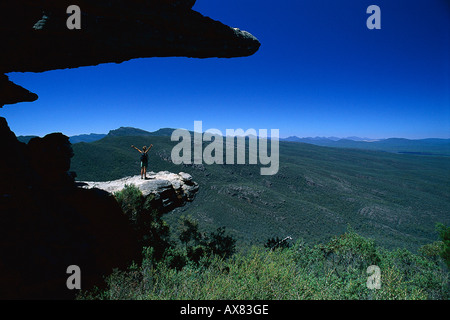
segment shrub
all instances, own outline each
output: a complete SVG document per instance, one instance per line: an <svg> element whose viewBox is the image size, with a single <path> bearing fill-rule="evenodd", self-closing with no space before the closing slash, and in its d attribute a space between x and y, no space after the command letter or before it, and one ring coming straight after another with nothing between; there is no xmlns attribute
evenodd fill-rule
<svg viewBox="0 0 450 320"><path fill-rule="evenodd" d="M426 258L435 262L439 262L438 261L441 257L441 253L443 252L444 248L444 243L441 241L435 241L435 242L421 246L418 250L418 253L422 256Z"/></svg>
<svg viewBox="0 0 450 320"><path fill-rule="evenodd" d="M218 255L223 258L228 258L232 256L235 252L235 248L236 240L230 236L225 234L226 228L224 227L219 227L216 231L211 233L205 240L206 247L209 249L212 254Z"/></svg>
<svg viewBox="0 0 450 320"><path fill-rule="evenodd" d="M286 237L282 239L281 240L278 236L275 238L273 237L268 239L264 245L265 248L271 249L271 250L280 248L283 249L289 248L292 245L287 241L293 239L290 237Z"/></svg>
<svg viewBox="0 0 450 320"><path fill-rule="evenodd" d="M299 240L292 246L283 250L269 250L255 246L245 253L236 253L227 259L211 252L199 254L198 263L194 263L186 257L182 248L167 250L164 260L154 265L147 263L154 253L148 249L144 252L146 257L141 267L126 273L117 273L110 278L108 294L102 295L115 299L124 297L134 299L169 299L210 300L214 299L247 300L255 299L264 300L298 299L302 300L317 299L337 300L348 299L362 300L367 299L389 300L394 299L408 300L425 299L448 299L448 273L436 263L420 255L414 254L405 249L390 251L375 246L373 241L362 237L351 231L322 244L311 246ZM371 289L367 288L367 266L377 263L381 271L381 289ZM189 245L192 254L208 247Z"/></svg>
<svg viewBox="0 0 450 320"><path fill-rule="evenodd" d="M208 255L218 255L226 259L230 257L234 254L236 241L233 237L225 234L227 228L223 227L219 227L215 232L211 232L210 234L202 233L198 230L198 222L190 216L181 216L179 220L179 239L185 246L187 252L187 256L193 261L198 263L201 257Z"/></svg>
<svg viewBox="0 0 450 320"><path fill-rule="evenodd" d="M441 256L444 260L447 265L448 268L450 268L450 227L448 227L441 223L436 224L436 228L443 243L443 246L440 253Z"/></svg>
<svg viewBox="0 0 450 320"><path fill-rule="evenodd" d="M132 185L125 185L123 190L114 193L115 198L121 207L125 215L129 218L132 223L136 225L140 219L143 211L143 206L145 199L141 191L135 186L131 184Z"/></svg>
<svg viewBox="0 0 450 320"><path fill-rule="evenodd" d="M169 227L166 222L162 218L162 213L152 208L151 203L153 199L153 195L151 195L144 197L141 191L135 185L125 185L124 189L113 194L125 214L138 234L142 247L150 246L154 248L154 259L160 259L164 256L164 251L171 246L170 241L170 232Z"/></svg>

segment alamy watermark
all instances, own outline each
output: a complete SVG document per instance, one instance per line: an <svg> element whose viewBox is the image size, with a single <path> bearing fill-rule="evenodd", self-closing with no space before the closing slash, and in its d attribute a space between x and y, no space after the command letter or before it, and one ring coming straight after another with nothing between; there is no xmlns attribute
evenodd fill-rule
<svg viewBox="0 0 450 320"><path fill-rule="evenodd" d="M194 121L194 132L191 136L191 132L185 129L178 129L174 130L171 136L171 141L180 141L172 150L171 157L173 164L205 164L209 165L214 164L244 164L257 165L258 163L264 166L260 170L260 175L275 175L279 169L279 129L271 129L269 138L267 129L259 129L258 132L254 129L248 129L245 131L242 129L226 129L225 137L219 129L208 129L203 134L202 125L202 121ZM203 142L211 142L203 148ZM268 148L270 142L270 156ZM248 140L248 149L246 146Z"/></svg>
<svg viewBox="0 0 450 320"><path fill-rule="evenodd" d="M66 21L66 25L69 30L75 30L73 29L80 30L81 28L81 10L79 6L75 5L71 5L67 8L66 13L70 15Z"/></svg>
<svg viewBox="0 0 450 320"><path fill-rule="evenodd" d="M67 7L66 13L71 15L67 18L66 25L69 30L81 30L81 8L77 5L74 4ZM372 14L368 18L366 22L367 28L371 30L376 29L381 29L381 10L379 6L375 5L370 5L365 12L368 14ZM40 20L49 18L45 16Z"/></svg>
<svg viewBox="0 0 450 320"><path fill-rule="evenodd" d="M369 274L366 285L368 289L381 289L381 270L378 266L374 265L372 265L367 268L366 273Z"/></svg>
<svg viewBox="0 0 450 320"><path fill-rule="evenodd" d="M79 266L75 265L71 265L67 267L66 272L66 273L71 275L66 279L66 285L69 290L73 290L75 289L80 290L81 288L81 270Z"/></svg>
<svg viewBox="0 0 450 320"><path fill-rule="evenodd" d="M369 30L377 29L381 29L381 10L379 6L375 5L371 5L367 8L366 12L367 14L371 14L368 18L366 22L366 25Z"/></svg>

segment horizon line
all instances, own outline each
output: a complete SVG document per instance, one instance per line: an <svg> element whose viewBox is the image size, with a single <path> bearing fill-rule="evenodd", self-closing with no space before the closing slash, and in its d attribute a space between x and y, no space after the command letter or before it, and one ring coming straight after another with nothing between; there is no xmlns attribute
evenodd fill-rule
<svg viewBox="0 0 450 320"><path fill-rule="evenodd" d="M301 136L297 135L287 135L283 136L279 135L279 140L285 140L290 138L307 139L325 139L334 141L343 140L350 140L360 142L372 142L390 139L420 140L433 139L446 140L450 140L450 136L448 137L437 137L433 136L418 138L409 138L398 136L392 136L385 138L367 138L366 136L362 137L354 135L348 136L320 135ZM16 137L43 137L48 134L59 132L65 135L70 138L79 136L88 135L104 135L106 136L112 131L122 128L138 129L150 133L154 133L162 129L166 129L177 130L177 129L166 127L157 129L153 131L149 131L144 129L133 127L126 126L128 127L120 127L116 129L109 130L109 133L97 133L99 132L81 133L68 135L60 131L50 132L43 135L29 134L20 134L18 135L13 131ZM189 130L182 128L177 128L186 130L190 132L197 132L193 130ZM202 134L206 134L206 131L203 131ZM225 138L227 136L222 134ZM271 138L269 135L267 138Z"/></svg>

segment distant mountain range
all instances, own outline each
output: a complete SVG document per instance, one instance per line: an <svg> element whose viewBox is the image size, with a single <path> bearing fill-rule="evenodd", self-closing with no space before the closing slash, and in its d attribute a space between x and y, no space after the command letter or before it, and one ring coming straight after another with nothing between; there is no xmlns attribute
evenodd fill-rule
<svg viewBox="0 0 450 320"><path fill-rule="evenodd" d="M260 176L260 165L219 165L189 164L175 165L171 160L171 152L176 144L170 137L174 129L166 128L152 132L130 127L122 127L105 134L89 134L70 137L74 153L70 170L76 173L78 181L111 181L140 173L139 154L130 145L153 145L149 160L151 171L186 172L199 184L199 190L194 201L165 215L165 220L172 228L176 228L180 215L190 215L199 222L200 230L213 231L224 225L242 246L261 244L271 237L291 237L296 240L301 239L314 243L322 243L334 235L342 234L349 225L363 236L372 238L386 248L407 248L415 251L420 246L436 240L435 223L440 222L449 225L450 163L450 139L429 139L413 140L392 138L368 142L361 138L305 138L291 137L280 141L280 168L278 174L271 176ZM25 142L32 137L22 137L18 139Z"/></svg>
<svg viewBox="0 0 450 320"><path fill-rule="evenodd" d="M300 138L296 136L291 136L287 138L282 138L279 140L286 141L299 142L303 142L307 143L317 141L335 141L344 140L363 141L374 141L379 139L363 138L362 138L354 136L344 138L334 137L306 137Z"/></svg>
<svg viewBox="0 0 450 320"><path fill-rule="evenodd" d="M141 129L130 127L121 127L114 130L110 130L108 134L99 134L95 133L75 135L68 138L72 144L83 142L88 143L100 140L108 136L112 136L116 137L123 136L170 136L175 129L167 128L163 128L153 132L146 131ZM26 136L18 136L17 139L24 143L28 143L28 141L38 136L28 135Z"/></svg>
<svg viewBox="0 0 450 320"><path fill-rule="evenodd" d="M375 139L364 137L363 138L354 136L344 138L332 137L303 137L291 136L287 138L280 138L280 141L314 144L312 145L331 147L359 149L397 153L423 155L446 156L450 156L450 139L440 139L436 138L420 139L391 138L385 139ZM151 132L132 127L121 127L111 131L107 134L98 134L94 133L71 136L69 141L73 144L82 142L89 143L103 139L107 136L111 137L130 136L171 136L175 129L169 128L162 128L156 131ZM19 141L26 143L35 136L18 136Z"/></svg>
<svg viewBox="0 0 450 320"><path fill-rule="evenodd" d="M292 142L314 144L314 145L331 147L359 149L409 154L428 155L433 155L450 156L450 139L440 139L436 138L420 139L414 139L416 140L402 138L374 139L354 137L350 137L341 139L333 137L317 137L313 138L309 137L305 138L301 138L294 136L293 136L279 140Z"/></svg>
<svg viewBox="0 0 450 320"><path fill-rule="evenodd" d="M166 128L162 128L158 130L153 132L149 132L144 130L131 127L121 127L115 130L111 130L108 134L108 136L112 136L116 137L121 136L171 136L173 131L176 129Z"/></svg>
<svg viewBox="0 0 450 320"><path fill-rule="evenodd" d="M210 232L223 225L237 239L239 247L263 243L272 236L287 237L321 243L332 236L340 234L350 225L360 234L374 239L383 246L389 248L401 247L415 250L422 245L436 240L435 222L449 223L449 171L450 157L436 156L422 156L356 149L323 147L307 143L280 141L280 168L278 174L271 176L260 176L260 165L207 164L174 164L171 160L171 152L177 143L169 138L170 129L158 132L166 136L134 135L128 137L127 133L144 134L131 128L119 128L99 141L73 144L74 155L70 170L76 173L78 181L110 181L139 174L139 154L129 145L154 145L149 155L150 171L184 172L190 174L200 187L194 201L165 215L164 220L176 230L179 216L190 215L199 222L199 228Z"/></svg>
<svg viewBox="0 0 450 320"><path fill-rule="evenodd" d="M87 142L87 143L96 141L101 139L105 137L107 135L105 134L98 134L92 133L90 134L85 134L73 136L70 137L70 141L72 144L82 142Z"/></svg>

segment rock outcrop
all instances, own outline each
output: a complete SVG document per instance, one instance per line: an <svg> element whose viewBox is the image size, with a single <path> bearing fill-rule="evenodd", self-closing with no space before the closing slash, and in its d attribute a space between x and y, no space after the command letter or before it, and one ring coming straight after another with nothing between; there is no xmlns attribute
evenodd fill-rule
<svg viewBox="0 0 450 320"><path fill-rule="evenodd" d="M76 187L73 173L68 172L73 154L68 137L56 132L41 138L33 138L26 144L19 142L9 128L5 119L0 117L0 147L2 151L0 164L0 299L72 299L76 292L69 290L65 284L69 276L66 272L69 265L78 265L82 273L81 281L82 289L88 289L95 285L100 287L105 284L103 277L112 272L113 268L126 269L132 261L140 262L141 254L137 235L115 199L107 192L97 189L88 190Z"/></svg>
<svg viewBox="0 0 450 320"><path fill-rule="evenodd" d="M81 29L69 30L66 24L69 17L66 10L74 2L63 0L18 0L14 1L1 1L0 10L3 14L0 20L0 38L2 42L2 49L0 53L0 74L12 72L40 72L57 69L89 66L112 62L118 63L135 58L178 56L199 58L218 57L227 58L253 55L260 47L259 41L248 32L227 26L192 10L195 0L79 0L75 3L81 10ZM15 96L0 94L0 106L11 103L36 100L37 96L20 87ZM0 78L0 86L9 84ZM0 93L6 91L0 87Z"/></svg>
<svg viewBox="0 0 450 320"><path fill-rule="evenodd" d="M19 142L4 118L0 117L0 148L3 152L0 163L0 299L73 299L77 291L68 290L66 283L69 276L66 272L68 266L75 265L80 267L82 274L81 282L83 290L104 285L104 278L116 268L125 270L133 261L139 263L141 259L141 240L142 236L124 213L112 194L122 189L127 184L134 184L147 196L152 195L151 207L162 214L193 200L199 188L190 175L182 172L178 174L165 171L148 173L148 180L141 180L140 176L128 177L114 181L101 183L87 182L75 182L76 174L68 171L73 153L69 138L60 133L53 133L41 138L33 138L26 144Z"/></svg>
<svg viewBox="0 0 450 320"><path fill-rule="evenodd" d="M19 142L4 118L0 118L0 148L2 152L0 159L0 299L60 299L73 298L75 293L67 288L67 266L76 265L82 269L81 289L104 285L104 277L115 268L127 268L133 260L138 264L141 257L139 237L111 193L97 188L79 188L75 182L75 173L68 172L73 154L69 138L58 132L39 138L33 138L26 144ZM197 58L219 57L224 58L250 56L259 49L260 42L248 32L229 27L191 10L196 0L79 0L75 2L64 0L17 0L0 2L0 38L3 46L0 52L0 109L3 105L36 100L38 95L11 82L5 74L11 72L42 72L50 70L97 65L103 63L119 63L136 58L178 56ZM164 172L155 180L146 181L140 186L145 194L154 194L155 207L166 211L192 200L199 187L184 173L174 175ZM69 30L66 24L68 18L67 7L75 3L81 10L81 29Z"/></svg>
<svg viewBox="0 0 450 320"><path fill-rule="evenodd" d="M186 173L181 172L177 174L166 171L162 171L157 173L153 172L147 173L147 179L141 179L140 175L128 177L112 181L104 182L79 182L83 188L97 188L112 193L122 190L126 185L133 185L140 189L145 197L152 195L151 207L161 212L169 212L175 208L183 206L188 202L193 201L199 188L198 184L192 180L192 176Z"/></svg>
<svg viewBox="0 0 450 320"><path fill-rule="evenodd" d="M6 75L0 74L0 108L5 104L14 104L20 102L31 102L37 100L38 98L37 94L33 93L26 89L10 81Z"/></svg>

